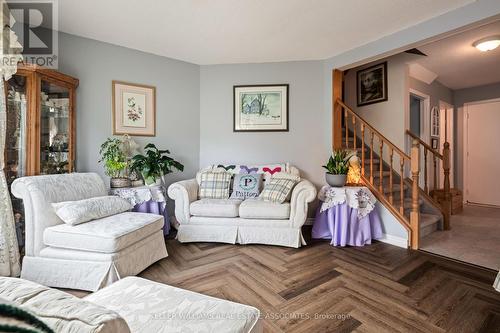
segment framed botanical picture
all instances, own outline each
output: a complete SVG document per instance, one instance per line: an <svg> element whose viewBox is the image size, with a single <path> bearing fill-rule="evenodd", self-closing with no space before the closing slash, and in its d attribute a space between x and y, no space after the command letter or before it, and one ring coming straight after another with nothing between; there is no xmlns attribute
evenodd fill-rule
<svg viewBox="0 0 500 333"><path fill-rule="evenodd" d="M151 86L135 84L117 81L112 81L112 93L113 135L120 135L127 134L133 136L155 136L155 120L156 115L155 104L155 87Z"/></svg>
<svg viewBox="0 0 500 333"><path fill-rule="evenodd" d="M264 132L279 131L288 131L288 96L289 84L275 84L273 85L242 85L233 87L233 132L253 132L260 131Z"/></svg>
<svg viewBox="0 0 500 333"><path fill-rule="evenodd" d="M379 64L357 71L357 106L367 105L382 102L388 100L387 75L387 61Z"/></svg>

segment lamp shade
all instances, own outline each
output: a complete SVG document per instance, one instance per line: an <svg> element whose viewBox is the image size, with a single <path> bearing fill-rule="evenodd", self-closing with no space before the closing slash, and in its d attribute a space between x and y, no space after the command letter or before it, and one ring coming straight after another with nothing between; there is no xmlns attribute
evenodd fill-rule
<svg viewBox="0 0 500 333"><path fill-rule="evenodd" d="M473 43L473 46L477 48L479 50L483 52L490 51L500 46L500 36L493 36L485 38L484 38Z"/></svg>

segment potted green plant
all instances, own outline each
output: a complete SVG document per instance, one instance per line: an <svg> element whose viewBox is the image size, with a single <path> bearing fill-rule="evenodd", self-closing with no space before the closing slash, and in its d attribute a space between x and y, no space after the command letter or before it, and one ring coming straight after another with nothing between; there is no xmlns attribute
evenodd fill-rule
<svg viewBox="0 0 500 333"><path fill-rule="evenodd" d="M349 161L350 155L348 151L344 150L338 150L333 152L328 161L326 165L323 166L327 171L325 175L325 179L328 184L333 187L343 187L346 183L347 175L349 167Z"/></svg>
<svg viewBox="0 0 500 333"><path fill-rule="evenodd" d="M184 167L181 163L166 155L170 154L169 150L159 150L154 144L150 143L144 147L144 154L139 154L132 157L130 168L131 170L141 174L144 180L146 185L156 185L161 184L162 177L174 171L173 168L183 172Z"/></svg>
<svg viewBox="0 0 500 333"><path fill-rule="evenodd" d="M130 186L130 180L125 176L125 172L127 167L127 160L125 155L123 151L122 143L121 139L115 138L109 138L101 145L99 153L101 157L98 163L103 163L104 165L106 175L111 176L110 185L112 188L121 187L126 187Z"/></svg>

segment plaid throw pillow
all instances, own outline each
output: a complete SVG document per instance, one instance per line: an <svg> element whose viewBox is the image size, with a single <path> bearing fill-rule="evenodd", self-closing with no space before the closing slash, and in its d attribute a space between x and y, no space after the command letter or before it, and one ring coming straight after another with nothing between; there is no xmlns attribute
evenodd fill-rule
<svg viewBox="0 0 500 333"><path fill-rule="evenodd" d="M225 199L229 198L229 194L231 179L232 175L227 172L215 172L209 171L202 173L200 178L199 195L200 199L206 198L215 199Z"/></svg>
<svg viewBox="0 0 500 333"><path fill-rule="evenodd" d="M259 197L266 201L269 201L277 203L281 203L285 202L290 193L297 182L297 179L289 178L273 177L265 186L262 192Z"/></svg>

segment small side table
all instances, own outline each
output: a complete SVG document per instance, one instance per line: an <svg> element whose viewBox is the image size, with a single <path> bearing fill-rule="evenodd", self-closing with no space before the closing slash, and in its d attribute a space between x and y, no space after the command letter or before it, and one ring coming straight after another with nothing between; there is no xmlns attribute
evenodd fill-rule
<svg viewBox="0 0 500 333"><path fill-rule="evenodd" d="M150 213L164 216L164 224L163 231L164 235L168 235L170 230L170 223L166 206L167 197L165 187L162 185L157 185L155 186L143 186L137 187L113 188L110 190L110 194L119 196L129 201L134 207L131 211L137 212Z"/></svg>
<svg viewBox="0 0 500 333"><path fill-rule="evenodd" d="M372 239L377 239L383 237L382 228L379 216L375 208L376 199L367 187L345 187L337 188L328 186L324 186L318 193L318 197L320 201L312 231L312 238L319 239L331 239L331 245L336 246L363 246L367 244L371 244Z"/></svg>

